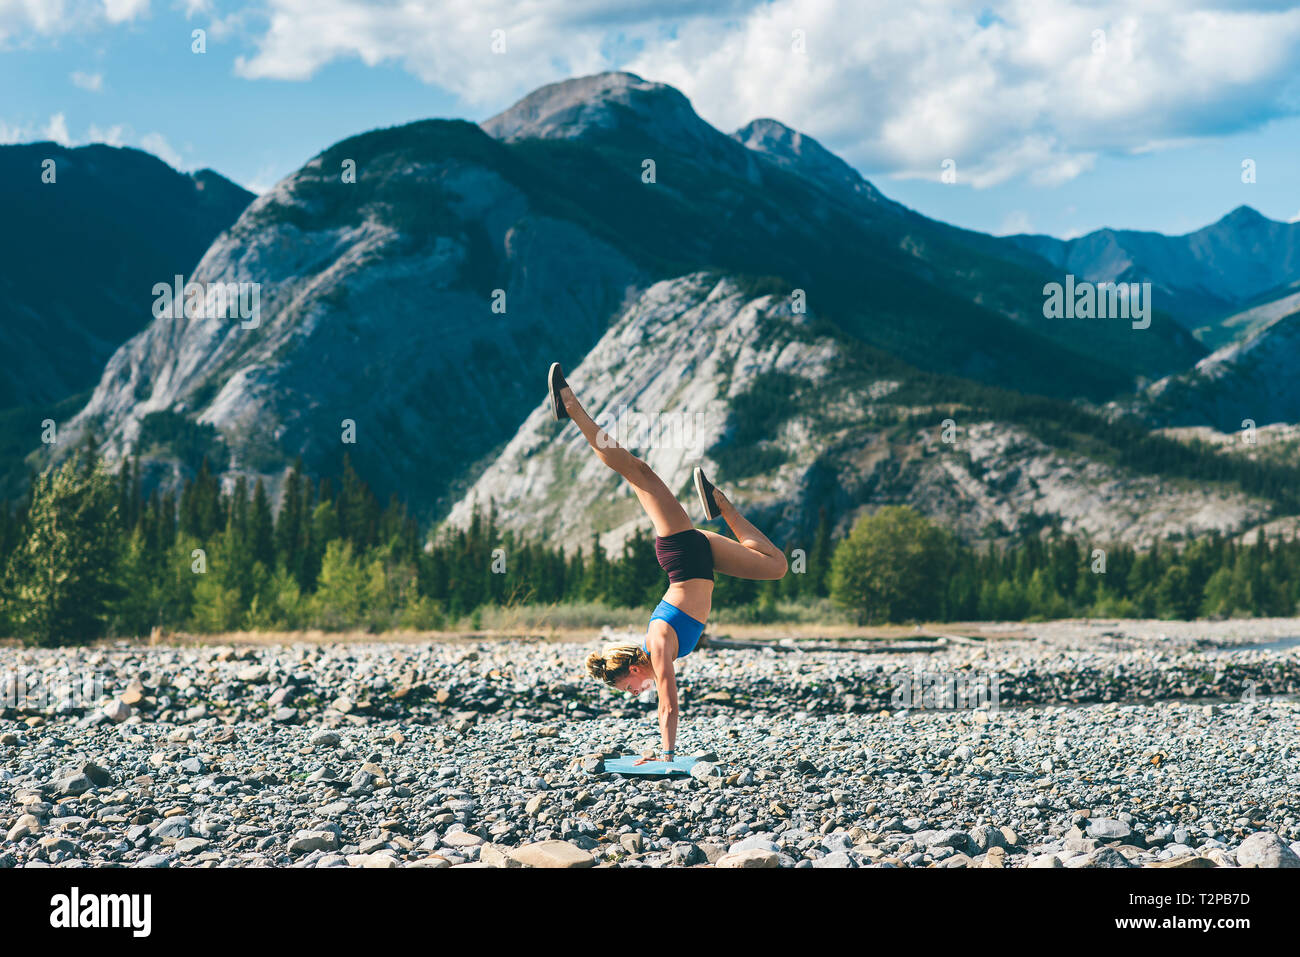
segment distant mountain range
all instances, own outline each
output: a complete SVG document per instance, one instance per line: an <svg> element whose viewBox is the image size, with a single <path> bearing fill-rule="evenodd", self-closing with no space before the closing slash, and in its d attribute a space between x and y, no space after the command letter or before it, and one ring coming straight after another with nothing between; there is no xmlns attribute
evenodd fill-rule
<svg viewBox="0 0 1300 957"><path fill-rule="evenodd" d="M1295 268L1293 228L1240 210L1188 238L1121 232L1065 242L1044 237L997 238L936 222L892 201L812 138L765 118L727 136L700 119L681 92L624 72L549 84L481 125L436 119L362 134L333 145L212 232L191 270L142 257L145 289L179 271L200 284L259 283L257 323L152 315L147 301L112 325L119 342L87 403L65 423L59 448L28 460L44 465L93 432L110 458L140 455L148 484L174 484L208 454L225 477L264 477L274 493L297 455L313 473L336 473L345 452L375 489L403 497L422 517L462 520L491 498L512 528L572 544L606 532L612 545L640 519L607 476L541 416L542 379L549 361L562 360L595 405L707 416L703 447L647 449L647 458L682 490L695 458L707 460L788 535L805 534L825 508L841 526L861 507L907 500L978 539L1054 526L1136 541L1215 528L1234 531L1268 519L1275 504L1241 486L1190 487L1146 467L1140 428L1087 438L1050 424L1110 402L1160 422L1145 390L1190 374L1210 351L1191 333L1213 325L1251 336L1267 328ZM1138 331L1122 320L1044 318L1044 286L1070 273L1094 281L1151 281L1156 292L1151 327ZM952 415L966 440L936 445L932 423Z"/></svg>
<svg viewBox="0 0 1300 957"><path fill-rule="evenodd" d="M1296 383L1296 371L1300 366L1300 311L1292 311L1274 319L1242 341L1229 344L1198 363L1192 370L1159 380L1139 396L1133 407L1148 421L1156 425L1178 427L1208 425L1225 432L1240 431L1248 422L1257 425L1300 422L1300 390Z"/></svg>
<svg viewBox="0 0 1300 957"><path fill-rule="evenodd" d="M1248 206L1240 206L1213 224L1184 236L1168 236L1154 232L1102 229L1068 241L1040 235L1016 235L1008 240L1040 256L1058 270L1092 282L1152 282L1155 302L1213 348L1224 344L1241 330L1231 319L1249 305L1285 300L1294 304L1292 284L1300 277L1300 224L1271 221Z"/></svg>
<svg viewBox="0 0 1300 957"><path fill-rule="evenodd" d="M151 154L134 149L97 145L69 148L49 142L0 147L0 393L0 408L56 401L95 385L109 357L126 339L149 324L153 283L190 271L214 239L241 215L254 195L209 169L182 175ZM52 161L53 183L47 180L45 161Z"/></svg>

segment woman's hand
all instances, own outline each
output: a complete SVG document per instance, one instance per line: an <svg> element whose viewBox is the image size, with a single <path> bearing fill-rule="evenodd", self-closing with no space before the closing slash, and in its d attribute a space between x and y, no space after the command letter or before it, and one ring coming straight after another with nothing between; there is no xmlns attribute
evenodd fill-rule
<svg viewBox="0 0 1300 957"><path fill-rule="evenodd" d="M658 757L652 755L648 757L643 757L633 763L635 767L645 763L656 761L670 762L676 757L666 752L662 756Z"/></svg>

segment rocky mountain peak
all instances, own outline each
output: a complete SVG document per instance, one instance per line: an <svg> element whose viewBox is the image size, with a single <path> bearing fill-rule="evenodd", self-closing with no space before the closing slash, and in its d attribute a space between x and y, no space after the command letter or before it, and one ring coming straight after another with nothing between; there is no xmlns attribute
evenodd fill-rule
<svg viewBox="0 0 1300 957"><path fill-rule="evenodd" d="M759 175L752 156L740 145L700 118L684 95L672 86L647 80L628 72L608 72L551 83L534 91L503 112L479 124L489 135L504 142L532 139L590 140L613 140L625 144L636 143L691 155L755 182Z"/></svg>
<svg viewBox="0 0 1300 957"><path fill-rule="evenodd" d="M734 132L731 136L747 148L762 154L779 166L833 189L847 188L878 202L886 202L884 197L850 165L826 149L815 139L771 118L759 118Z"/></svg>
<svg viewBox="0 0 1300 957"><path fill-rule="evenodd" d="M1261 224L1273 222L1249 205L1244 204L1237 207L1221 218L1215 225L1229 226L1238 229Z"/></svg>

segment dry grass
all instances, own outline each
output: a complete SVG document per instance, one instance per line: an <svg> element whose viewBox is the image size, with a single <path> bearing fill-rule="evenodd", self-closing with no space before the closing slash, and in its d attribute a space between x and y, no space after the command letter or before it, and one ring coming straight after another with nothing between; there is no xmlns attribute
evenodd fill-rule
<svg viewBox="0 0 1300 957"><path fill-rule="evenodd" d="M596 642L603 636L600 626L551 626L530 628L525 626L468 630L418 631L401 629L372 634L361 630L330 632L314 629L276 632L264 631L243 631L203 634L157 632L152 636L106 638L93 643L90 647L111 647L122 641L130 645L186 647L231 645L236 646L370 644L472 643L497 640L527 640L566 643ZM946 636L972 636L990 640L1025 637L1033 626L1019 626L1014 623L944 623L917 625L852 626L837 624L786 623L762 624L711 624L706 634L744 640L816 639L823 640L894 640ZM625 617L616 615L606 624L617 632L630 627ZM17 639L0 639L0 646L17 646Z"/></svg>

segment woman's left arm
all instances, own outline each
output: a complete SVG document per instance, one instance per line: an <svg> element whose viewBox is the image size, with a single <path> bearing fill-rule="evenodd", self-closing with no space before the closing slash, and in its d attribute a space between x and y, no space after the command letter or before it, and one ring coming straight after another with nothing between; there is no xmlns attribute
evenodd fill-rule
<svg viewBox="0 0 1300 957"><path fill-rule="evenodd" d="M670 661L658 677L657 691L658 695L658 712L660 728L665 752L670 752L674 750L678 719L678 698L673 663Z"/></svg>

